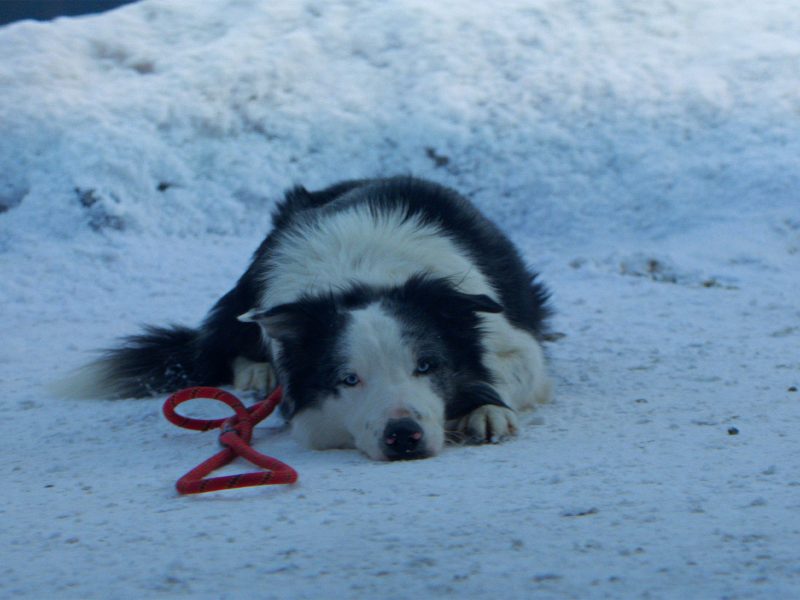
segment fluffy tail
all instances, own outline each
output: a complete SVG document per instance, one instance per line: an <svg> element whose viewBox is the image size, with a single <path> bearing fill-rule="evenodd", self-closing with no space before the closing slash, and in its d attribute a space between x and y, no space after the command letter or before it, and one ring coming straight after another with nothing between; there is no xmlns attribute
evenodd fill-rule
<svg viewBox="0 0 800 600"><path fill-rule="evenodd" d="M143 333L125 338L121 347L107 351L99 358L53 386L53 391L63 396L90 398L115 398L148 396L177 390L184 387L202 384L215 385L206 377L198 378L199 330L180 326L159 327L149 326Z"/></svg>

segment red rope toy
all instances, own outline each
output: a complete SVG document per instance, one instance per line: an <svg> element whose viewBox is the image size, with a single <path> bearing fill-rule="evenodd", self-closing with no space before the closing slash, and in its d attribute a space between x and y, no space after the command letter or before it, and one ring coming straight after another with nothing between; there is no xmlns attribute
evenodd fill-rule
<svg viewBox="0 0 800 600"><path fill-rule="evenodd" d="M249 444L254 426L271 414L281 399L281 389L277 388L263 401L246 408L235 395L213 387L192 387L174 393L165 402L162 413L171 423L184 428L199 431L206 431L219 427L221 431L218 442L225 448L181 477L175 485L179 494L192 494L263 485L289 484L297 481L299 475L293 468L276 459L257 452ZM179 404L194 399L208 399L220 401L232 408L236 414L226 419L203 420L186 417L177 413L176 408ZM234 460L238 456L265 470L240 474L206 478L210 473Z"/></svg>

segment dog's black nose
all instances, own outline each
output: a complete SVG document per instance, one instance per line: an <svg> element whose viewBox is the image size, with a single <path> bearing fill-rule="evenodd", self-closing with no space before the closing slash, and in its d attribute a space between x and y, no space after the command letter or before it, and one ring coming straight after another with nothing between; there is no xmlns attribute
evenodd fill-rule
<svg viewBox="0 0 800 600"><path fill-rule="evenodd" d="M389 460L404 460L422 458L426 455L424 450L423 437L423 430L417 422L410 418L402 418L389 421L383 433L383 452Z"/></svg>

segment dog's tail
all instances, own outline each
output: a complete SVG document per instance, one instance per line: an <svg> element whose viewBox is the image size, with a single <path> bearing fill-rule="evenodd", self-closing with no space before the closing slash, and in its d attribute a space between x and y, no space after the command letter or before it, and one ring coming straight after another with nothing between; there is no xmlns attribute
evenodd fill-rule
<svg viewBox="0 0 800 600"><path fill-rule="evenodd" d="M213 385L208 376L198 377L198 360L200 352L200 330L181 326L161 327L148 326L143 333L124 338L120 347L103 352L99 358L52 385L51 390L61 396L87 398L114 398L150 396L194 385L206 384Z"/></svg>

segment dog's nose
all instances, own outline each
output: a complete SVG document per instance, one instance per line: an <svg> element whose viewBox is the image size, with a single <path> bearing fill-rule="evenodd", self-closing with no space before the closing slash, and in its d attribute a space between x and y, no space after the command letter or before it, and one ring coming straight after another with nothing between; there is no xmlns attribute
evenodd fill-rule
<svg viewBox="0 0 800 600"><path fill-rule="evenodd" d="M422 458L426 455L423 442L423 430L417 422L410 418L390 419L383 433L383 452L389 460L404 460Z"/></svg>

